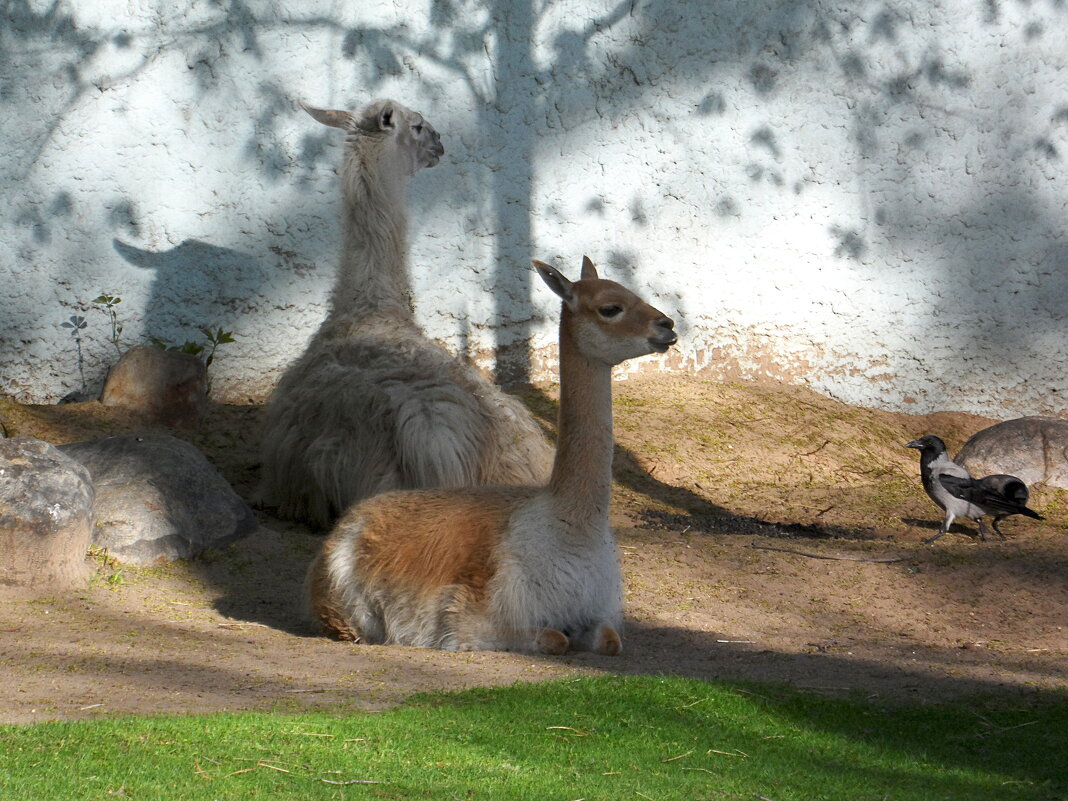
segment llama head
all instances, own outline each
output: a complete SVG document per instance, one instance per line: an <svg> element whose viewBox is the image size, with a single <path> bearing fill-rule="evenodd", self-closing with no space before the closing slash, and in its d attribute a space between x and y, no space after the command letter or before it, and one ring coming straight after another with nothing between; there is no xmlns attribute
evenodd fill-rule
<svg viewBox="0 0 1068 801"><path fill-rule="evenodd" d="M534 265L542 279L562 301L561 328L570 332L582 354L589 360L610 365L651 353L665 353L677 340L673 321L629 290L616 282L599 278L596 268L588 257L584 257L580 280L572 282L548 264L535 260Z"/></svg>
<svg viewBox="0 0 1068 801"><path fill-rule="evenodd" d="M355 148L368 139L375 141L378 148L379 158L392 161L403 175L412 175L421 168L436 166L444 152L438 132L422 115L392 100L382 99L373 101L354 113L337 110L327 110L301 105L311 116L323 124L347 130L349 146Z"/></svg>

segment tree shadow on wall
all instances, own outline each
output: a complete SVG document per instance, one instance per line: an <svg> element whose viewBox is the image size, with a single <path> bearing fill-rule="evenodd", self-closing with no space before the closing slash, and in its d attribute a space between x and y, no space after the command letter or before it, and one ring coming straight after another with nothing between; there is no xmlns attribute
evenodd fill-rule
<svg viewBox="0 0 1068 801"><path fill-rule="evenodd" d="M494 253L493 283L498 289L495 319L497 375L501 381L525 385L530 379L529 351L518 343L529 342L537 316L530 273L514 272L514 264L527 262L534 244L533 219L547 210L534 208L539 128L550 134L611 123L649 105L649 92L678 70L710 81L739 59L736 26L709 23L720 17L745 28L750 39L779 45L782 31L810 28L816 12L810 4L779 3L750 12L740 7L652 0L619 0L591 15L581 15L563 25L548 45L552 55L546 60L536 53L537 32L554 13L549 7L522 0L490 0L481 15L470 15L455 0L433 0L430 6L432 33L419 37L404 28L384 29L352 28L345 37L341 55L357 63L379 65L388 74L397 72L410 51L456 77L456 86L440 85L443 94L467 91L480 100L468 147L486 161L488 168L485 209ZM755 45L747 59L749 84L769 105L775 95L779 66ZM726 102L720 91L711 89L695 110L699 118L723 114ZM642 266L623 248L600 255L630 277ZM488 53L495 66L491 85L470 69L471 59ZM601 194L611 195L611 180L594 187L586 214L600 215ZM642 199L634 198L629 209L633 221L641 227L651 224ZM678 53L680 37L688 42L677 62L650 56L658 51ZM724 196L718 200L726 215L737 213L738 200ZM584 150L591 145L586 134L570 145ZM618 43L603 53L594 49L613 37ZM499 133L508 133L509 148L501 148ZM550 204L548 215L568 216ZM361 75L363 84L382 75ZM787 62L799 56L792 51L781 58Z"/></svg>

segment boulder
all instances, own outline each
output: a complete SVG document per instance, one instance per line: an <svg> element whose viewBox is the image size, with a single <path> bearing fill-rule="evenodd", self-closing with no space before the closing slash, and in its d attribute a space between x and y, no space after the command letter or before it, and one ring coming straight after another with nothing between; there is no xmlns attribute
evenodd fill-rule
<svg viewBox="0 0 1068 801"><path fill-rule="evenodd" d="M117 363L109 369L100 398L102 405L124 407L147 415L165 425L189 428L196 428L202 423L207 410L207 373L205 365L200 359L189 354L165 350L150 346L138 346L127 351Z"/></svg>
<svg viewBox="0 0 1068 801"><path fill-rule="evenodd" d="M1051 487L1068 489L1068 421L1057 417L1029 416L1006 421L979 431L965 443L954 460L976 478L1001 473L1016 476L1029 485L1043 483Z"/></svg>
<svg viewBox="0 0 1068 801"><path fill-rule="evenodd" d="M95 490L93 543L108 549L109 553L120 561L141 565L195 556L207 549L224 545L246 536L257 528L255 517L247 505L196 447L178 438L160 434L139 436L119 436L61 446L60 451L88 468Z"/></svg>
<svg viewBox="0 0 1068 801"><path fill-rule="evenodd" d="M91 568L86 559L93 528L92 508L94 493L89 473L84 467L48 443L31 438L17 437L0 441L0 584L49 588L69 586L88 577Z"/></svg>

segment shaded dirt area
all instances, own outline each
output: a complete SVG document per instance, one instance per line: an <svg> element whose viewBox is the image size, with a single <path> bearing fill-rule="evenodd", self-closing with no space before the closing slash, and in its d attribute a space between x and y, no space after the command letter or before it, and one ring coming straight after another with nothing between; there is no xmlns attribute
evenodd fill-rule
<svg viewBox="0 0 1068 801"><path fill-rule="evenodd" d="M636 377L616 383L617 480L613 513L626 577L628 621L622 657L576 655L560 658L501 653L451 653L339 643L317 636L300 619L303 572L321 536L258 511L260 532L204 559L141 570L96 558L96 577L75 592L42 595L0 586L0 723L132 713L379 708L419 691L603 673L670 673L710 679L771 680L829 693L937 701L971 694L1056 694L1068 688L1068 495L1036 487L1031 505L1048 518L1044 523L1014 517L1003 524L1008 540L979 542L967 522L930 547L921 542L937 528L940 514L920 489L917 456L902 444L925 432L941 434L953 451L991 420L949 413L919 417L852 408L797 387L713 383L688 377ZM94 403L41 407L0 400L0 420L9 436L28 435L59 443L152 428ZM202 431L184 435L200 446L241 494L251 498L256 484L259 407L217 407ZM552 434L555 401L552 387L527 389L525 398Z"/></svg>

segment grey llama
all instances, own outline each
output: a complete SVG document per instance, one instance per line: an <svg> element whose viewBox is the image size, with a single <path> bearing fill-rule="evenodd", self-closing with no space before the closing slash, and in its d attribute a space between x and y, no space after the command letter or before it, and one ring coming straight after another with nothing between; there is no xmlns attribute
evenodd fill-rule
<svg viewBox="0 0 1068 801"><path fill-rule="evenodd" d="M547 485L385 493L357 504L343 515L309 568L307 583L310 612L326 632L346 640L458 650L520 650L559 655L575 648L612 656L621 652L622 582L616 546L609 523L613 450L611 369L620 362L652 353L664 353L677 341L671 320L620 284L600 278L590 259L584 259L580 280L572 282L546 263L534 262L543 280L561 300L559 440L551 477Z"/></svg>
<svg viewBox="0 0 1068 801"><path fill-rule="evenodd" d="M421 168L435 166L444 152L437 131L419 114L392 100L376 100L354 113L303 107L315 120L347 132L341 172L343 247L329 314L301 357L287 369L269 401L263 435L261 501L276 506L281 516L327 527L345 508L362 499L389 490L542 482L551 470L552 448L526 408L515 398L501 391L468 362L428 339L416 323L411 303L407 248L407 179Z"/></svg>

